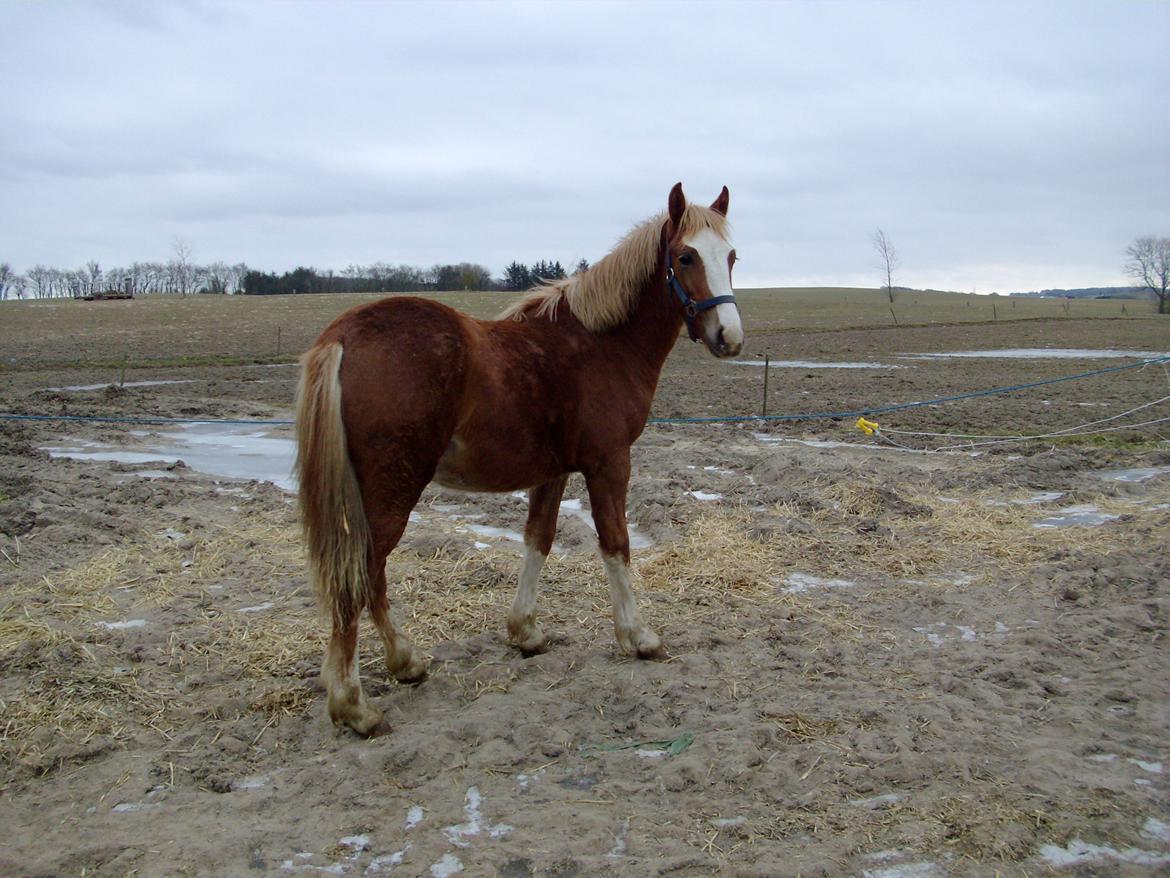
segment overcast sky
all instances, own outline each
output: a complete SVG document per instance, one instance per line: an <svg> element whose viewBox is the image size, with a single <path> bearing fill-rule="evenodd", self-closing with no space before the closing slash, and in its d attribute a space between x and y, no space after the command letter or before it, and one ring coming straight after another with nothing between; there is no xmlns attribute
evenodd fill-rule
<svg viewBox="0 0 1170 878"><path fill-rule="evenodd" d="M670 186L681 179L689 196L708 204L727 183L738 254L736 286L879 285L870 232L880 225L902 256L898 284L980 292L1122 284L1125 246L1138 234L1170 235L1170 3L1162 2L495 3L51 2L0 2L0 258L20 273L37 263L60 267L168 259L177 236L191 243L194 262L241 261L265 270L391 263L481 262L498 275L509 261L598 259L633 224L663 209Z"/></svg>

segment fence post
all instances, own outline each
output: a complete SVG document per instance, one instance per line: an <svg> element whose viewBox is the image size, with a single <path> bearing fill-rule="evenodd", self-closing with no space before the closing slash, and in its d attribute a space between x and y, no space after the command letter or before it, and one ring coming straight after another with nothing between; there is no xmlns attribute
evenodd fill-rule
<svg viewBox="0 0 1170 878"><path fill-rule="evenodd" d="M761 416L766 418L767 414L768 387L770 367L770 356L765 353L765 363L763 389L762 411Z"/></svg>

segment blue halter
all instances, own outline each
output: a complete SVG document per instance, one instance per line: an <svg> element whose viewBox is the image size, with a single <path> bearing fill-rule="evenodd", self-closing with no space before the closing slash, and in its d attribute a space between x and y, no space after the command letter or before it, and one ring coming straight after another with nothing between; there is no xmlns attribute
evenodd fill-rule
<svg viewBox="0 0 1170 878"><path fill-rule="evenodd" d="M726 303L732 304L736 302L734 295L723 295L700 301L693 300L678 280L674 272L668 243L665 247L666 276L667 290L674 295L682 306L690 340L694 342L701 340L696 328L696 318L703 312Z"/></svg>

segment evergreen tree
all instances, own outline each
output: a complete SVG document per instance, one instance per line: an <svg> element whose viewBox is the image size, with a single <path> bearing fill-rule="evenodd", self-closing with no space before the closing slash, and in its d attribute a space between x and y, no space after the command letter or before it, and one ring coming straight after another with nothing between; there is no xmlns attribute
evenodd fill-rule
<svg viewBox="0 0 1170 878"><path fill-rule="evenodd" d="M506 267L504 273L504 285L507 290L516 291L522 291L531 287L533 283L532 275L527 266L515 261L514 261Z"/></svg>

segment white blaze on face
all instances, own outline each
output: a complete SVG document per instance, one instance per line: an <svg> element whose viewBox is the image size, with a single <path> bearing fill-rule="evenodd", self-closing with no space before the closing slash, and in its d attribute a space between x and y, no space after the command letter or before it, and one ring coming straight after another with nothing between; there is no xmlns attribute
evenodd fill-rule
<svg viewBox="0 0 1170 878"><path fill-rule="evenodd" d="M699 255L703 262L708 286L713 297L733 294L728 257L733 248L730 243L711 229L705 228L684 240L684 244L693 248ZM716 306L716 312L722 329L725 342L732 347L743 344L744 335L739 313L735 304L725 303Z"/></svg>

